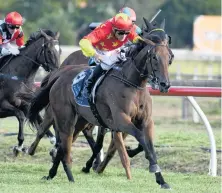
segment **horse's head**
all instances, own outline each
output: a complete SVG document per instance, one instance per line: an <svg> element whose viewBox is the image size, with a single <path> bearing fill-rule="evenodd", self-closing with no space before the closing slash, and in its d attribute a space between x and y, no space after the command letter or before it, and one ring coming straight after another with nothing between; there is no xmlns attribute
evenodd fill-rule
<svg viewBox="0 0 222 193"><path fill-rule="evenodd" d="M40 28L40 31L33 33L30 37L26 44L27 49L29 49L29 45L30 46L34 44L34 42L39 42L39 46L35 45L36 47L37 57L37 61L46 71L50 71L58 68L60 63L60 56L61 50L59 46L59 41L58 41L60 33L58 31L55 35L52 31L48 30L41 30Z"/></svg>
<svg viewBox="0 0 222 193"><path fill-rule="evenodd" d="M169 55L170 55L168 47L164 44L158 43L156 43L148 39L143 38L145 39L141 40L136 44L132 45L132 47L127 54L127 55L131 57L136 70L135 72L138 72L141 79L145 79L147 80L151 75L155 77L157 80L160 92L168 92L170 85L168 71L168 67L170 58Z"/></svg>
<svg viewBox="0 0 222 193"><path fill-rule="evenodd" d="M143 37L152 41L157 44L167 45L166 46L170 54L169 55L170 58L169 63L170 65L173 61L174 57L174 55L172 51L169 47L169 44L171 44L171 38L165 31L165 19L162 21L159 27L157 27L157 24L153 24L150 22L145 18L143 18L144 22L146 27L142 29L142 35ZM154 89L159 89L159 85L158 80L154 75L153 73L149 78L148 82L152 87Z"/></svg>

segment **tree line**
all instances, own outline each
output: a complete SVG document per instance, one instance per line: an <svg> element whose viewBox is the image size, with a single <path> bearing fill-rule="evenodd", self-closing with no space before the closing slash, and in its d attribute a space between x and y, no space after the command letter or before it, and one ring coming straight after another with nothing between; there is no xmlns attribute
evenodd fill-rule
<svg viewBox="0 0 222 193"><path fill-rule="evenodd" d="M124 6L128 6L136 10L137 16L137 25L141 26L143 21L141 17L151 18L159 8L162 10L156 21L160 23L163 18L166 18L166 31L172 38L172 47L177 48L192 47L193 42L192 38L193 28L193 20L199 15L221 15L220 2L219 0L160 0L156 1L146 0L99 0L41 0L0 0L0 15L2 20L9 11L19 11L25 19L25 22L23 28L27 38L33 32L41 28L47 28L56 31L60 31L61 34L60 39L61 44L66 45L77 45L79 39L86 33L90 33L87 27L89 23L104 21L110 18L118 12L118 10Z"/></svg>

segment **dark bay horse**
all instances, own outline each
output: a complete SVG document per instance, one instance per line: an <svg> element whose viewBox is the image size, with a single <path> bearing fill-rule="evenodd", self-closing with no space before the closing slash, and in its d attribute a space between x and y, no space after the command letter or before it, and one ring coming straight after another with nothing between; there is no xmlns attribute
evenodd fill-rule
<svg viewBox="0 0 222 193"><path fill-rule="evenodd" d="M154 41L155 41L157 35L159 38L157 43L159 43L163 44L167 42L167 35L164 30L165 24L165 22L162 22L159 28L156 26L154 26L145 19L144 20L147 27L144 32L142 36L146 36ZM53 122L53 118L51 114L51 110L49 105L46 109L44 120L40 127L39 128L36 138L36 140L34 141L29 149L29 154L32 155L35 153L35 150L39 142L44 135L44 134L49 128ZM78 66L80 64L88 61L88 59L83 55L81 51L78 51L73 53L63 62L62 66L67 65L71 65L73 64ZM114 140L112 140L108 151L106 154L105 160L102 163L97 169L97 170L100 174L105 168L108 163L113 156L116 150L116 148L114 145ZM92 150L95 146L95 142L92 135L92 131L94 127L91 123L83 132L86 138L90 145L90 146ZM135 150L127 149L127 154L131 157L135 156L135 155L140 152L144 150L140 144ZM130 172L129 161L126 160L123 164L124 167L127 171L128 177L130 180ZM95 164L94 163L95 169L97 166L100 162L100 155L98 155ZM105 133L104 128L99 128L100 134L105 135ZM85 172L89 172L89 167L83 168L84 173ZM75 131L73 140L74 142L77 137L76 133ZM54 156L56 151L54 150L49 153L53 153L53 157ZM170 64L172 61L173 57L170 57ZM44 80L42 84L44 85L47 80ZM123 139L128 135L124 134ZM117 145L117 147L122 147L119 145ZM171 53L172 53L170 49L169 51ZM119 136L119 132L118 135L116 136ZM114 134L115 136L115 131Z"/></svg>
<svg viewBox="0 0 222 193"><path fill-rule="evenodd" d="M127 177L131 179L130 170L130 163L128 159L126 159L127 156L132 157L143 151L143 147L140 143L137 148L133 149L124 146L123 141L127 136L127 133L123 133L122 136L120 133L112 132L112 138L107 152L106 153L105 157L101 164L97 167L96 171L99 173L102 173L107 165L114 155L117 149L120 155L120 157L124 157L122 156L125 155L125 159L121 161L123 166L126 169ZM169 48L169 44L171 44L171 37L166 34L164 30L165 28L165 21L164 19L159 28L158 27L151 24L147 19L143 18L145 23L146 27L143 31L143 36L144 36L148 38L157 43L163 44L166 45L170 54L169 64L173 63L174 56L172 52ZM88 173L90 169L92 161L95 157L96 156L92 156L88 161L86 165L83 169L84 172ZM149 81L149 82L153 89L157 89L159 87L158 84L158 80L153 74L152 77L156 79L153 81ZM105 130L104 128L100 128L101 135L100 132L97 137L100 142L103 141ZM101 146L101 144L97 144L93 147ZM150 80L152 79L151 77Z"/></svg>
<svg viewBox="0 0 222 193"><path fill-rule="evenodd" d="M167 92L170 86L168 74L169 56L169 51L166 45L156 44L149 40L144 40L132 46L128 54L129 59L118 67L122 69L121 71L115 70L110 71L99 88L98 88L96 105L102 119L109 129L114 131L127 133L135 137L142 146L145 152L146 156L150 163L149 170L155 173L157 182L161 187L165 188L169 187L163 178L159 167L157 163L156 155L153 146L151 132L153 128L153 122L151 114L152 108L152 102L149 92L145 88L150 73L154 72L159 80L159 87L162 92ZM87 68L86 64L78 66L67 66L51 74L47 83L38 91L31 104L29 115L30 121L43 108L50 103L54 121L61 140L56 157L52 166L46 179L52 179L56 174L60 161L62 161L64 169L70 181L74 181L70 168L71 163L70 154L71 146L73 138L73 133L82 131L90 123L96 125L100 125L93 115L89 108L79 106L75 103L71 88L73 77L77 75L81 70Z"/></svg>
<svg viewBox="0 0 222 193"><path fill-rule="evenodd" d="M2 58L0 62L1 63L0 76L0 118L15 116L18 120L19 124L18 141L18 145L14 149L14 153L18 154L17 153L22 150L24 138L23 129L26 116L28 109L27 110L28 105L25 99L24 100L16 95L21 92L32 92L35 74L41 65L46 71L51 71L58 68L59 64L59 44L58 40L59 36L59 33L56 34L49 30L41 30L31 34L29 39L25 45L25 47L20 49L20 54L17 56L7 56Z"/></svg>

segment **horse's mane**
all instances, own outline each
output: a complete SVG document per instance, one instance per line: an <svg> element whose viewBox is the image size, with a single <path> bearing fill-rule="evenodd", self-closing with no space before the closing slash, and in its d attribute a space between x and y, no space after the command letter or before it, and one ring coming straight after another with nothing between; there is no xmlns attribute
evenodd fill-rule
<svg viewBox="0 0 222 193"><path fill-rule="evenodd" d="M140 42L134 44L128 45L128 48L126 53L126 57L129 57L134 58L144 47L144 43L143 45L142 41L138 41Z"/></svg>
<svg viewBox="0 0 222 193"><path fill-rule="evenodd" d="M25 45L26 46L30 45L31 44L35 41L42 37L42 35L40 31L41 30L34 32L30 35L30 36ZM42 29L43 33L44 31L48 36L55 37L55 33L48 29Z"/></svg>

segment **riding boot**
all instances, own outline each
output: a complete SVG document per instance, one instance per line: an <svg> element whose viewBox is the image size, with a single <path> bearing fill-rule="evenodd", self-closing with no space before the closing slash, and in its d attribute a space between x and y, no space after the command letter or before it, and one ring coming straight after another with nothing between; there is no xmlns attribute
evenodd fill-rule
<svg viewBox="0 0 222 193"><path fill-rule="evenodd" d="M102 65L97 65L92 73L89 78L87 82L86 88L88 93L88 97L91 98L90 96L92 89L92 88L96 81L99 77L104 71L101 66Z"/></svg>

